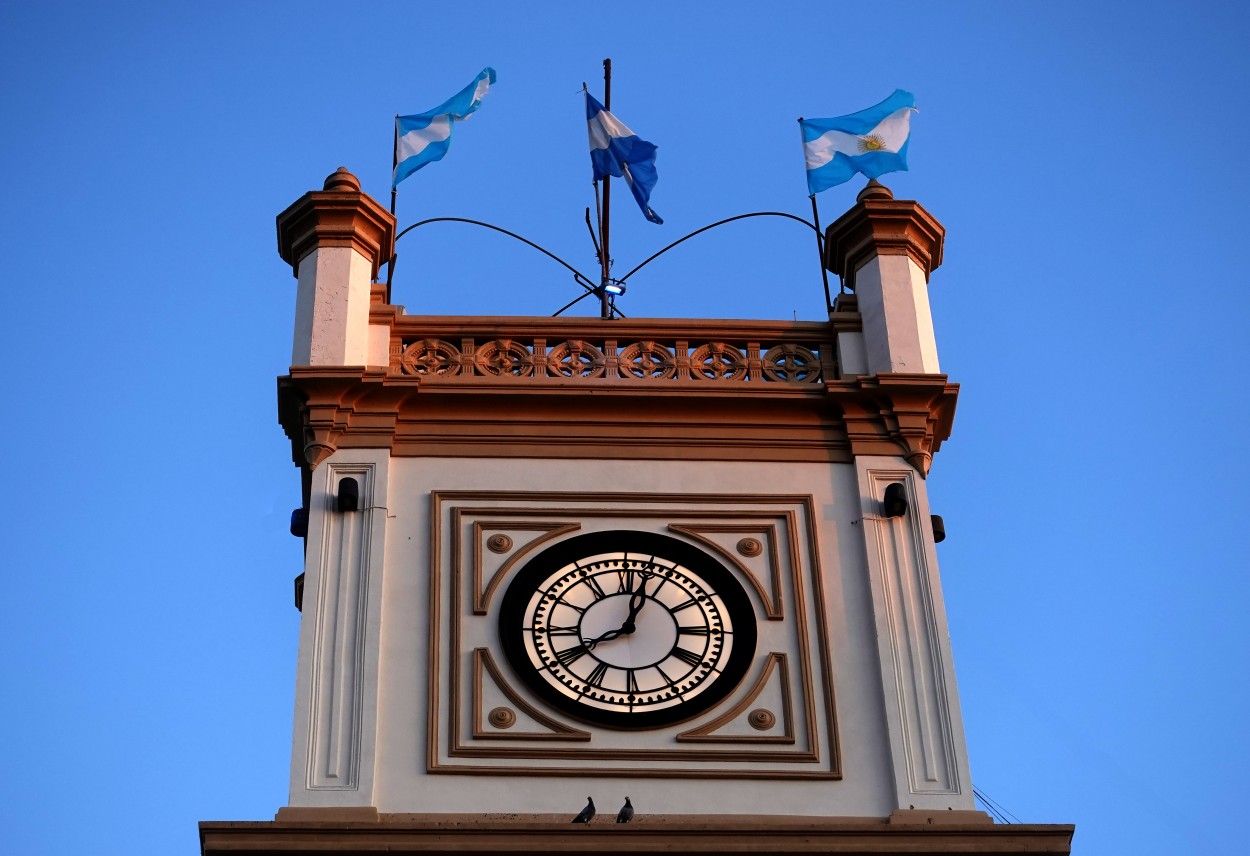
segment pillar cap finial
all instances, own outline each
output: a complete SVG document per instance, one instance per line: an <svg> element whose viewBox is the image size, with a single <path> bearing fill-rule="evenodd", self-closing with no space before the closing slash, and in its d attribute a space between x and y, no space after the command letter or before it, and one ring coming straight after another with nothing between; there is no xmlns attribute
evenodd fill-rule
<svg viewBox="0 0 1250 856"><path fill-rule="evenodd" d="M941 264L945 228L917 202L909 200L895 200L890 189L871 179L868 184L858 195L856 204L826 229L824 263L829 270L841 276L846 287L854 291L856 271L872 257L880 255L906 255L913 259L923 272L926 279Z"/></svg>
<svg viewBox="0 0 1250 856"><path fill-rule="evenodd" d="M324 183L324 191L350 192L358 192L362 189L359 181L345 166L340 166L336 171L327 177Z"/></svg>
<svg viewBox="0 0 1250 856"><path fill-rule="evenodd" d="M893 199L894 196L891 190L876 179L872 177L868 182L864 188L857 194L857 201L862 201L869 198L876 199Z"/></svg>
<svg viewBox="0 0 1250 856"><path fill-rule="evenodd" d="M395 218L383 206L362 190L359 180L344 167L340 167L324 181L324 189L307 193L278 216L277 225L279 255L292 266L293 272L297 277L300 260L319 247L351 247L371 262L372 276L377 277L378 270L392 255L395 232Z"/></svg>

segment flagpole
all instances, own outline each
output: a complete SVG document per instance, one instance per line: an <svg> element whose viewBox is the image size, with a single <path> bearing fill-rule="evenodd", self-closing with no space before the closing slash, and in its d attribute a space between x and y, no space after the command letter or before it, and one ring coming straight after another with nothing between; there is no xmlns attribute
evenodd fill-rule
<svg viewBox="0 0 1250 856"><path fill-rule="evenodd" d="M812 205L814 224L816 228L816 237L824 290L827 304L827 309L831 311L833 307L828 277L828 272L823 255L823 247L821 241L822 235L820 229L820 224L817 207L816 197L814 193L810 197Z"/></svg>
<svg viewBox="0 0 1250 856"><path fill-rule="evenodd" d="M607 278L607 268L606 259L603 253L602 248L591 224L589 216L589 210L587 210L587 224L600 266L601 282L601 289ZM595 223L602 233L603 222L602 217L602 207L600 197L600 188L598 180L592 180L592 185L594 189L595 205ZM583 96L588 97L588 87L583 81Z"/></svg>
<svg viewBox="0 0 1250 856"><path fill-rule="evenodd" d="M602 280L600 285L601 319L609 319L613 316L609 296L606 289L610 274L609 238L610 234L610 175L605 175L603 179L603 203L600 228L600 241L602 253ZM603 61L605 86L604 93L604 109L611 112L611 59L607 58Z"/></svg>
<svg viewBox="0 0 1250 856"><path fill-rule="evenodd" d="M392 255L388 261L388 268L386 284L386 303L391 303L391 287L393 279L393 274L396 262L397 255L393 244L392 249ZM398 127L399 114L396 114L393 136L392 176L394 176L398 163L398 144L399 140ZM397 186L393 183L390 199L390 214L394 220L396 214L397 194Z"/></svg>
<svg viewBox="0 0 1250 856"><path fill-rule="evenodd" d="M823 256L822 237L816 199L814 192L810 197L813 213L813 219L816 230L816 239L818 255L827 307L827 312L832 311L833 305L828 278L828 273ZM803 117L799 117L801 142L802 140L802 127Z"/></svg>

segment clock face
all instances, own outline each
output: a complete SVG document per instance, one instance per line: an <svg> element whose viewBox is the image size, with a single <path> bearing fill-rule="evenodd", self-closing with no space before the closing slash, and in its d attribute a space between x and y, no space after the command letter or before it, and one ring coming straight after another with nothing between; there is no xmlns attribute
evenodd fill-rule
<svg viewBox="0 0 1250 856"><path fill-rule="evenodd" d="M579 719L616 728L659 727L689 719L722 700L743 678L755 654L756 634L754 611L744 589L724 566L703 551L670 537L653 533L613 531L576 536L553 546L530 561L511 582L502 601L499 626L503 649L516 674L542 699Z"/></svg>

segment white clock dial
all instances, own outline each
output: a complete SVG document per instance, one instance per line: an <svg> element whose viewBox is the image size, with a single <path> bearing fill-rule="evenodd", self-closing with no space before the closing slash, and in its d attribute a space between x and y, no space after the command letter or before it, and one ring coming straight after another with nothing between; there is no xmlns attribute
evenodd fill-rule
<svg viewBox="0 0 1250 856"><path fill-rule="evenodd" d="M612 532L574 537L539 555L513 580L505 597L500 627L508 658L519 675L545 699L582 718L619 726L656 726L688 718L718 701L739 682L755 650L754 612L740 584L715 560L688 544L652 533Z"/></svg>

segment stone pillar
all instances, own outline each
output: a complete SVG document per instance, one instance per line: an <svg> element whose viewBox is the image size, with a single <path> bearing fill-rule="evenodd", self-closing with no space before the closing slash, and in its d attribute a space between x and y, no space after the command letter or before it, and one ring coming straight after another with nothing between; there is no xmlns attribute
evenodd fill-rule
<svg viewBox="0 0 1250 856"><path fill-rule="evenodd" d="M277 217L278 246L281 257L292 266L299 285L291 365L304 366L364 366L378 361L370 358L369 310L371 285L381 265L391 257L395 232L395 218L373 198L361 191L359 181L342 166L325 180L324 190L308 192Z"/></svg>
<svg viewBox="0 0 1250 856"><path fill-rule="evenodd" d="M856 294L869 374L901 373L912 374L940 374L938 357L927 291L929 274L941 264L945 228L916 201L895 200L891 191L873 179L857 197L857 204L826 229L826 268L841 276L844 284Z"/></svg>

